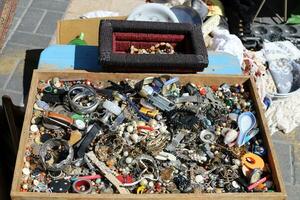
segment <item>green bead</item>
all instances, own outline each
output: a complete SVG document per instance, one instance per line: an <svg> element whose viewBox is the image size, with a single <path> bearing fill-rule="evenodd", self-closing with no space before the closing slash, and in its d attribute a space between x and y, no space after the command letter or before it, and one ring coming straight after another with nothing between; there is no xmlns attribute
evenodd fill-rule
<svg viewBox="0 0 300 200"><path fill-rule="evenodd" d="M77 114L73 114L71 117L72 119L77 120L78 119L84 121L84 119L82 115Z"/></svg>
<svg viewBox="0 0 300 200"><path fill-rule="evenodd" d="M100 184L101 183L101 179L99 178L97 178L95 182L96 184Z"/></svg>
<svg viewBox="0 0 300 200"><path fill-rule="evenodd" d="M46 92L51 93L53 90L54 89L50 86L48 86L43 90Z"/></svg>
<svg viewBox="0 0 300 200"><path fill-rule="evenodd" d="M232 107L233 105L233 101L230 99L226 99L225 102L226 105Z"/></svg>

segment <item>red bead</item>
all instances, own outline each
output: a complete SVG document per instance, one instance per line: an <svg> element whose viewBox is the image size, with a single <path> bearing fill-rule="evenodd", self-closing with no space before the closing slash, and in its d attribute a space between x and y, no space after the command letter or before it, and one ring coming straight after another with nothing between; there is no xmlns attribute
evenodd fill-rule
<svg viewBox="0 0 300 200"><path fill-rule="evenodd" d="M216 85L212 85L211 88L215 93L218 89L218 86Z"/></svg>
<svg viewBox="0 0 300 200"><path fill-rule="evenodd" d="M200 88L199 91L201 95L206 95L206 89L204 88Z"/></svg>
<svg viewBox="0 0 300 200"><path fill-rule="evenodd" d="M154 185L156 192L161 192L162 188L161 190L161 184L157 182L156 184L155 182L155 187Z"/></svg>
<svg viewBox="0 0 300 200"><path fill-rule="evenodd" d="M138 126L137 128L138 130L142 129L152 131L154 130L154 128L149 126Z"/></svg>
<svg viewBox="0 0 300 200"><path fill-rule="evenodd" d="M119 175L115 177L120 181L120 182L124 184L125 183L132 183L133 181L133 177L129 175L123 175L125 176L121 175Z"/></svg>

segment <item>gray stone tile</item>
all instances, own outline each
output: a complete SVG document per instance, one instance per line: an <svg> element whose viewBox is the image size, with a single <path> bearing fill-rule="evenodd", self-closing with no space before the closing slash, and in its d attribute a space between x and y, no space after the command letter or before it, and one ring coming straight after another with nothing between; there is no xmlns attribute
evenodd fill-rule
<svg viewBox="0 0 300 200"><path fill-rule="evenodd" d="M15 29L20 19L18 18L13 18L12 24L11 25L9 29L8 35L10 35Z"/></svg>
<svg viewBox="0 0 300 200"><path fill-rule="evenodd" d="M283 177L284 181L287 183L293 183L293 179L292 174L293 176L292 156L292 152L291 145L287 144L279 143L275 141L274 140L274 144L276 151L277 157L279 161L281 170Z"/></svg>
<svg viewBox="0 0 300 200"><path fill-rule="evenodd" d="M2 105L2 97L3 95L7 95L11 97L12 100L15 105L22 105L23 103L23 94L13 92L4 90L0 90L0 105Z"/></svg>
<svg viewBox="0 0 300 200"><path fill-rule="evenodd" d="M288 185L286 183L286 188L288 197L287 200L299 200L299 198L300 186Z"/></svg>
<svg viewBox="0 0 300 200"><path fill-rule="evenodd" d="M21 44L30 46L47 47L51 39L51 37L47 36L36 35L28 33L20 32L16 31L12 36L10 40L11 42Z"/></svg>
<svg viewBox="0 0 300 200"><path fill-rule="evenodd" d="M20 61L21 60L14 56L7 56L2 54L1 56L0 54L0 89L4 89L3 88L5 85L9 76L11 75L12 71L16 69L17 66Z"/></svg>
<svg viewBox="0 0 300 200"><path fill-rule="evenodd" d="M18 52L25 52L27 50L32 49L36 49L40 47L30 46L23 45L15 44L14 44L10 42L8 42L4 48L2 53L5 54L12 54Z"/></svg>
<svg viewBox="0 0 300 200"><path fill-rule="evenodd" d="M17 6L15 14L14 18L15 17L20 18L25 11L26 9L26 7Z"/></svg>
<svg viewBox="0 0 300 200"><path fill-rule="evenodd" d="M272 140L275 141L286 141L286 135L279 131L277 132L272 135Z"/></svg>
<svg viewBox="0 0 300 200"><path fill-rule="evenodd" d="M297 161L294 165L295 172L294 177L295 175L294 179L295 177L295 184L299 185L300 187L300 160L298 163Z"/></svg>
<svg viewBox="0 0 300 200"><path fill-rule="evenodd" d="M37 31L37 33L45 34L50 35L54 34L56 27L57 21L61 19L63 15L63 13L51 12L47 12L47 13L44 18Z"/></svg>
<svg viewBox="0 0 300 200"><path fill-rule="evenodd" d="M31 6L31 7L36 8L44 9L53 11L57 11L64 12L66 9L69 3L70 2L63 1L51 0L34 0Z"/></svg>
<svg viewBox="0 0 300 200"><path fill-rule="evenodd" d="M33 0L19 0L18 5L18 6L23 7L27 7L32 1Z"/></svg>
<svg viewBox="0 0 300 200"><path fill-rule="evenodd" d="M39 25L41 19L44 15L44 11L45 13L46 11L38 9L30 8L26 13L22 19L17 29L18 31L22 31L29 32L33 33L34 31Z"/></svg>
<svg viewBox="0 0 300 200"><path fill-rule="evenodd" d="M9 76L5 75L0 74L0 87L2 88L6 82L8 77Z"/></svg>
<svg viewBox="0 0 300 200"><path fill-rule="evenodd" d="M23 92L23 82L24 66L24 60L22 60L18 65L12 76L9 81L6 88L4 89L15 90L13 91Z"/></svg>

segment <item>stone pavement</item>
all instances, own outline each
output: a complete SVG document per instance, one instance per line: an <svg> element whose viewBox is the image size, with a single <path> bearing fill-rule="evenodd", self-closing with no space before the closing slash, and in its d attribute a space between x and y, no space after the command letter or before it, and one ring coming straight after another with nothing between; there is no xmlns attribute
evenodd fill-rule
<svg viewBox="0 0 300 200"><path fill-rule="evenodd" d="M6 41L5 46L0 55L0 96L5 94L10 95L15 105L23 105L23 79L24 65L25 51L29 49L39 49L47 47L53 36L56 29L56 21L62 19L69 4L69 0L20 0L17 7L15 16ZM3 103L0 99L0 105Z"/></svg>
<svg viewBox="0 0 300 200"><path fill-rule="evenodd" d="M17 9L7 42L5 47L0 55L0 97L5 94L11 96L15 104L19 105L23 105L23 86L24 64L25 50L30 49L44 48L47 47L53 36L56 28L56 21L63 17L68 6L70 0L20 0ZM278 158L288 194L288 200L298 200L300 192L300 129L298 129L292 133L285 135L278 133L272 136ZM0 106L2 103L0 99Z"/></svg>
<svg viewBox="0 0 300 200"><path fill-rule="evenodd" d="M274 134L272 137L273 143L275 147L278 160L279 160L281 170L285 185L288 195L288 200L300 200L300 130L299 126L296 130L288 134L284 134L279 132Z"/></svg>

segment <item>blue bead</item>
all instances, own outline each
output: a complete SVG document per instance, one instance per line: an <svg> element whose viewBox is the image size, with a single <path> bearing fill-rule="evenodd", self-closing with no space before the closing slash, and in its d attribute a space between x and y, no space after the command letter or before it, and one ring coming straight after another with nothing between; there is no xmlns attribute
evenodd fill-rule
<svg viewBox="0 0 300 200"><path fill-rule="evenodd" d="M269 97L265 97L263 101L263 103L267 106L265 107L269 108L271 104L271 99Z"/></svg>

